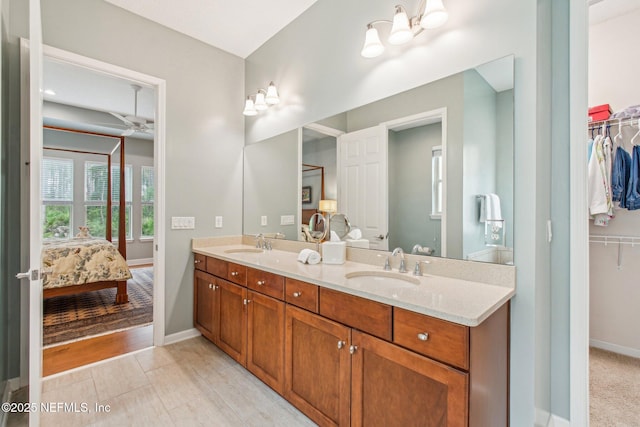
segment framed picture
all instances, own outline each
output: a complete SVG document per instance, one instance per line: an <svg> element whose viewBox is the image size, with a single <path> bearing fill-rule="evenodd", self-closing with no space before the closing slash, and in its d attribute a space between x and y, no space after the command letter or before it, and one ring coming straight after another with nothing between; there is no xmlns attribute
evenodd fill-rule
<svg viewBox="0 0 640 427"><path fill-rule="evenodd" d="M310 186L303 186L302 189L302 203L311 203L312 201L312 187Z"/></svg>

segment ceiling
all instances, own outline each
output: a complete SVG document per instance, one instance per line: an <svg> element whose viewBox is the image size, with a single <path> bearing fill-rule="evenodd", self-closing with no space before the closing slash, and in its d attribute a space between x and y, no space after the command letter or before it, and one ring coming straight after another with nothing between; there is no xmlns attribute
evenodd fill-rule
<svg viewBox="0 0 640 427"><path fill-rule="evenodd" d="M640 0L588 0L589 6L589 25L595 25L607 20L612 19L640 8Z"/></svg>
<svg viewBox="0 0 640 427"><path fill-rule="evenodd" d="M104 0L110 3L155 22L243 58L247 57L274 35L314 4L316 0L234 0L230 1L214 0L192 0L186 1L164 0Z"/></svg>

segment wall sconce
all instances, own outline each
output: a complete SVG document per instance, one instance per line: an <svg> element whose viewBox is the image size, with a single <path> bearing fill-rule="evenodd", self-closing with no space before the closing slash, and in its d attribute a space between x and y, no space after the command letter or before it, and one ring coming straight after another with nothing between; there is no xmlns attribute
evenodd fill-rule
<svg viewBox="0 0 640 427"><path fill-rule="evenodd" d="M279 103L280 101L276 87L272 80L268 86L267 90L259 89L254 97L250 96L247 96L243 113L246 116L255 116L260 112L266 110L270 107Z"/></svg>
<svg viewBox="0 0 640 427"><path fill-rule="evenodd" d="M409 18L403 6L399 5L395 5L395 13L392 21L386 20L377 20L367 24L367 30L365 36L365 42L361 54L364 58L372 58L381 55L384 51L385 47L381 42L377 30L374 26L381 23L391 24L392 26L388 39L389 44L400 45L408 42L411 40L424 29L434 29L443 25L448 20L448 13L443 5L442 0L423 0L420 4L417 14L413 17Z"/></svg>

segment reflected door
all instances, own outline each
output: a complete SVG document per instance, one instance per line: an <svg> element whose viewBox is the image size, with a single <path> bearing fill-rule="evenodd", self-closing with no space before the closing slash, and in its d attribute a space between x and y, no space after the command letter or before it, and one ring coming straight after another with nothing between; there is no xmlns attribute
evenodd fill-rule
<svg viewBox="0 0 640 427"><path fill-rule="evenodd" d="M363 238L369 240L370 249L388 250L388 194L387 165L388 149L386 129L381 125L345 134L338 137L339 180L338 193L338 211L346 214L353 226L359 228L362 232Z"/></svg>

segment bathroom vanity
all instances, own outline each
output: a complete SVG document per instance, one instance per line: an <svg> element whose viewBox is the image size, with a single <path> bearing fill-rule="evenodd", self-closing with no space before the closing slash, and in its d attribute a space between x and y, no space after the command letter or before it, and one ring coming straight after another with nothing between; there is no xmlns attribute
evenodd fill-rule
<svg viewBox="0 0 640 427"><path fill-rule="evenodd" d="M503 426L508 424L509 344L509 301L516 291L509 278L496 285L434 275L426 267L423 277L383 271L377 255L367 261L367 251L353 252L346 263L341 265L306 265L296 261L297 253L290 247L270 251L258 250L248 242L210 239L207 243L194 243L194 326L208 339L320 425L361 426L417 425L426 426ZM461 261L439 260L444 263Z"/></svg>

